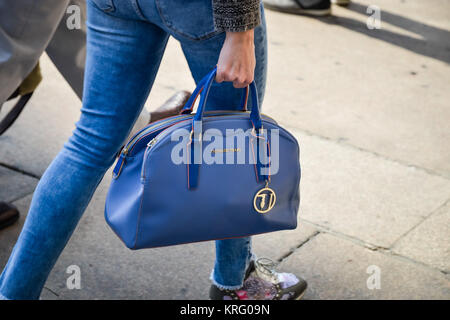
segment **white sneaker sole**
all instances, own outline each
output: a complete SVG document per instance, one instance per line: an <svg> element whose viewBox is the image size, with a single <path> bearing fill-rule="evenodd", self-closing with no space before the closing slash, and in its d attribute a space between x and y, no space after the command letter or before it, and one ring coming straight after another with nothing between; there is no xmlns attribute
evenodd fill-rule
<svg viewBox="0 0 450 320"><path fill-rule="evenodd" d="M317 16L326 16L331 14L331 8L318 10L307 10L299 8L285 8L277 6L273 6L268 4L264 4L264 7L271 10L288 13L304 15Z"/></svg>
<svg viewBox="0 0 450 320"><path fill-rule="evenodd" d="M348 5L350 2L350 0L331 0L331 3L339 5Z"/></svg>

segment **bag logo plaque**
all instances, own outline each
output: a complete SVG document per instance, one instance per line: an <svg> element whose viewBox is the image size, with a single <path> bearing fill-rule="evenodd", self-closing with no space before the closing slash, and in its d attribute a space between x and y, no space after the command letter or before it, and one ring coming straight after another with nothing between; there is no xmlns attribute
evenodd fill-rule
<svg viewBox="0 0 450 320"><path fill-rule="evenodd" d="M276 195L273 189L270 188L266 186L258 191L255 196L254 199L253 204L256 211L263 214L269 212L274 206L276 202Z"/></svg>

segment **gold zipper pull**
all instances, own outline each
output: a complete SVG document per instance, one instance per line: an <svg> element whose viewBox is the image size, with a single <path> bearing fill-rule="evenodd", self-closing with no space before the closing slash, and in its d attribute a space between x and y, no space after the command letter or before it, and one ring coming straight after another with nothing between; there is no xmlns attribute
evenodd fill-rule
<svg viewBox="0 0 450 320"><path fill-rule="evenodd" d="M155 138L153 138L147 145L147 147L151 147L156 143L157 139Z"/></svg>

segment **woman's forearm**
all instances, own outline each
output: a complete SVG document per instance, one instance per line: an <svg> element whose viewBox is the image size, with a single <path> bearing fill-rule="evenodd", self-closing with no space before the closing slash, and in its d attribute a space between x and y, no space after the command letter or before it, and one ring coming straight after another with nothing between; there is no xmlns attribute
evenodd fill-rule
<svg viewBox="0 0 450 320"><path fill-rule="evenodd" d="M254 29L241 32L227 32L223 47L222 47L217 65L217 72L216 81L219 82L226 81L233 82L234 87L241 88L250 84L253 80L256 61L255 57L254 36Z"/></svg>

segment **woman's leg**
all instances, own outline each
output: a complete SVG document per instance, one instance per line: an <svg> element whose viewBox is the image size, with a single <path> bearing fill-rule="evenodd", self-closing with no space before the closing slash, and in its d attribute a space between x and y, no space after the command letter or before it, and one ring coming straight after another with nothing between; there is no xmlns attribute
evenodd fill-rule
<svg viewBox="0 0 450 320"><path fill-rule="evenodd" d="M168 34L153 24L135 20L128 7L120 8L121 1L112 14L118 13L122 18L115 17L102 11L88 0L88 24L87 53L82 112L72 136L44 174L35 191L29 212L24 226L7 264L0 278L0 297L11 299L34 299L38 298L49 273L70 237L105 172L114 161L114 157L127 135L143 106L155 77L167 42Z"/></svg>
<svg viewBox="0 0 450 320"><path fill-rule="evenodd" d="M215 285L222 289L234 289L242 287L246 269L252 257L251 246L251 239L247 237L245 238L231 239L216 241L216 260L214 269L211 275L211 279ZM184 53L187 59L191 72L196 82L200 81L204 75L208 73L217 63L221 48L225 37L224 32L205 40L189 41L178 36ZM264 13L261 5L262 15L262 24L255 29L255 52L256 56L255 81L258 91L258 97L261 107L263 100L266 81L267 59L267 46L266 29ZM230 82L225 83L213 83L208 99L207 106L208 110L238 109L242 91L234 88ZM250 108L251 102L248 103Z"/></svg>

